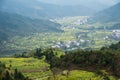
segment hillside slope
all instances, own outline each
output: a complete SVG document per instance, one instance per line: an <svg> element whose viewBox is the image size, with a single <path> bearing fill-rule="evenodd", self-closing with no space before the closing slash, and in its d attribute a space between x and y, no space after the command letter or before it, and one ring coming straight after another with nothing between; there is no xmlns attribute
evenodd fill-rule
<svg viewBox="0 0 120 80"><path fill-rule="evenodd" d="M45 18L52 17L56 17L71 16L76 16L85 15L83 16L88 15L90 15L94 13L94 10L91 9L87 7L81 5L67 6L54 5L54 4L43 3L39 1L35 0L8 0L4 1L4 2L2 6L2 10L8 12L16 13L22 15L34 18L42 18L40 17L44 18L47 17ZM89 13L88 11L89 9Z"/></svg>
<svg viewBox="0 0 120 80"><path fill-rule="evenodd" d="M113 6L98 13L93 16L93 20L97 22L103 22L101 23L110 22L119 22L120 20L120 9L119 11L120 7L120 3L117 4Z"/></svg>
<svg viewBox="0 0 120 80"><path fill-rule="evenodd" d="M21 36L31 34L35 32L43 32L56 31L58 32L62 30L59 29L60 25L56 23L54 23L53 22L46 20L41 20L43 19L39 20L35 19L37 20L35 20L25 17L15 14L11 14L3 12L0 12L0 42L9 38L13 36L17 35Z"/></svg>

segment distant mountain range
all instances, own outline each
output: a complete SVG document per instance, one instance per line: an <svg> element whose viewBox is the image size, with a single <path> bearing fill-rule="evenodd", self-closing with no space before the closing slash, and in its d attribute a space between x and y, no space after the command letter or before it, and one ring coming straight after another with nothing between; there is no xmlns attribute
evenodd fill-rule
<svg viewBox="0 0 120 80"><path fill-rule="evenodd" d="M25 17L15 14L5 13L7 12L1 12L0 10L0 42L4 40L8 39L13 36L17 35L21 36L26 35L30 34L29 35L35 32L40 32L38 33L43 32L47 32L54 31L58 32L62 31L58 28L60 28L60 25L56 23L54 23L48 20L42 20L32 19Z"/></svg>
<svg viewBox="0 0 120 80"><path fill-rule="evenodd" d="M99 11L109 7L117 3L119 0L38 0L36 1L41 1L42 2L54 4L59 5L82 5L88 7L97 11Z"/></svg>
<svg viewBox="0 0 120 80"><path fill-rule="evenodd" d="M93 20L96 22L100 22L104 23L111 22L120 22L120 3L117 4L113 6L98 13L93 16L92 19Z"/></svg>
<svg viewBox="0 0 120 80"><path fill-rule="evenodd" d="M96 12L97 11L95 11L92 9L91 8L80 5L74 5L64 6L52 4L47 3L43 3L39 1L35 0L5 0L2 5L2 11L14 13L20 14L21 15L30 17L35 18L42 18L40 17L44 18L47 17L45 18L50 17L48 18L57 17L72 16L84 16L82 15L86 16L91 15Z"/></svg>

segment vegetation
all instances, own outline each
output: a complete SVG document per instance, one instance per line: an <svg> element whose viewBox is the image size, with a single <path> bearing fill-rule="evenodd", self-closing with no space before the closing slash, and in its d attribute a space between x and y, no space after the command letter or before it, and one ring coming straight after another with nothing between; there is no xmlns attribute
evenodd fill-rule
<svg viewBox="0 0 120 80"><path fill-rule="evenodd" d="M86 13L88 9L87 7L79 6L59 6L50 4L40 3L36 2L38 1L31 0L26 7L27 2L23 0L19 1L11 0L14 1L10 4L8 0L4 6L1 4L5 1L2 0L0 4L0 32L0 80L120 80L120 42L118 42L120 39L119 32L120 26L120 13L119 9L120 7L120 3L116 4L116 5L98 13L94 17L84 16L76 16L85 13L90 15L93 11L89 9L89 13ZM58 18L65 15L70 16L77 15L74 17L70 17ZM57 16L57 19L52 19L46 20L50 17L53 18ZM22 15L14 14L12 13L18 13ZM9 5L11 9L9 11ZM51 8L48 10L49 6ZM15 6L13 3L16 3Z"/></svg>
<svg viewBox="0 0 120 80"><path fill-rule="evenodd" d="M24 73L24 75L29 77L32 79L37 79L48 80L46 79L53 80L57 80L61 79L64 80L85 79L90 80L88 79L95 80L115 80L119 78L120 77L119 73L120 69L120 64L119 66L120 58L119 54L120 46L120 42L116 44L112 44L112 45L108 47L104 47L99 50L95 51L95 50L88 51L84 50L77 50L66 52L64 55L64 52L58 49L54 49L50 48L46 49L42 48L39 48L34 51L29 52L29 56L23 56L24 52L22 55L17 56L18 58L1 58L1 61L7 64L7 66L11 64L13 69L17 68ZM27 57L25 58L19 58L20 57ZM35 57L33 58L27 58L29 57ZM17 65L15 64L19 63L21 64ZM75 75L73 77L73 74L77 74ZM39 58L37 59L34 58Z"/></svg>
<svg viewBox="0 0 120 80"><path fill-rule="evenodd" d="M106 49L105 47L104 49L102 48L101 50L97 51L91 51L77 50L69 52L68 52L64 55L59 58L59 57L52 56L49 60L46 58L49 62L50 64L50 68L53 69L53 73L55 68L55 72L58 73L57 69L60 70L58 69L64 70L68 70L68 71L77 69L79 70L83 70L94 71L95 73L103 76L103 79L108 80L110 80L109 75L113 75L119 78L120 78L120 72L119 74L120 68L120 64L119 66L120 58L120 53L119 55L120 50L118 49L120 49L119 45L120 47L120 42L117 44L111 45L110 47ZM109 73L105 73L100 70L106 70L104 71ZM49 58L51 55L52 54L49 54Z"/></svg>
<svg viewBox="0 0 120 80"><path fill-rule="evenodd" d="M51 71L49 69L49 64L47 64L44 60L44 59L39 60L41 59L29 58L0 58L0 61L3 63L5 63L5 65L8 69L11 64L11 67L10 68L12 73L14 73L16 70L16 68L19 73L19 71L23 73L22 74L26 77L28 77L33 80L37 79L41 79L46 77L47 78L50 74L51 76Z"/></svg>
<svg viewBox="0 0 120 80"><path fill-rule="evenodd" d="M10 67L6 67L6 65L4 63L0 62L0 80L31 80L27 78L29 77L26 77L20 72L16 69L14 70L11 69L11 65L8 66Z"/></svg>
<svg viewBox="0 0 120 80"><path fill-rule="evenodd" d="M17 58L4 58L0 58L1 64L6 68L4 68L0 69L0 72L4 70L8 70L9 72L14 74L14 73L19 75L28 77L33 80L35 79L48 80L74 80L79 79L84 80L84 79L88 80L92 79L90 80L116 80L120 77L119 73L120 69L119 61L120 63L120 53L119 55L120 47L120 42L116 44L112 44L111 46L101 48L101 50L93 50L89 51L83 50L77 50L66 52L64 53L62 50L58 49L46 48L48 49L43 48L39 48L33 51L27 52L29 53L24 53L21 55L17 56ZM23 73L24 74L19 73L18 70ZM19 76L15 75L15 77L21 77ZM24 54L28 54L29 55L24 55ZM1 63L6 63L4 64ZM16 57L16 55L14 56ZM26 79L28 79L27 77ZM33 57L35 58L32 58Z"/></svg>
<svg viewBox="0 0 120 80"><path fill-rule="evenodd" d="M33 19L21 16L22 15L12 14L0 11L0 18L3 20L0 20L0 29L1 27L0 36L1 37L0 41L6 41L6 39L11 38L13 36L23 36L39 32L39 33L42 32L47 32L51 31L55 32L53 31L61 32L60 28L59 30L60 25L56 23L52 22L48 20L42 20L44 19L37 20L39 19Z"/></svg>
<svg viewBox="0 0 120 80"><path fill-rule="evenodd" d="M117 4L111 7L100 12L95 15L94 15L92 20L94 21L92 22L99 22L103 23L114 22L119 22L120 21L119 17L120 19L120 17L119 13L120 15L119 7L120 9L120 3ZM117 13L114 13L115 12Z"/></svg>

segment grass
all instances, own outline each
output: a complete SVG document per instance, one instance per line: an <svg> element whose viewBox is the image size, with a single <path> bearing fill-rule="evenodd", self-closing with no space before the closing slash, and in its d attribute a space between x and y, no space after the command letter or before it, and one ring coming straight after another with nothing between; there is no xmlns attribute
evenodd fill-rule
<svg viewBox="0 0 120 80"><path fill-rule="evenodd" d="M28 58L0 58L0 61L6 63L6 66L9 67L9 65L12 65L11 69L15 69L16 68L20 71L26 76L32 79L33 80L48 80L49 77L49 80L54 80L53 75L50 69L49 68L49 64L44 61L44 59ZM64 71L62 73L56 74L56 80L91 80L89 79L94 80L104 80L101 76L94 74L96 73L80 70L73 70L69 72L68 77L62 74ZM109 80L115 80L114 77L111 76L110 78L112 78Z"/></svg>
<svg viewBox="0 0 120 80"><path fill-rule="evenodd" d="M16 68L20 71L24 73L24 75L29 77L34 80L35 79L39 78L46 75L49 75L51 72L49 68L49 64L48 64L43 60L41 60L33 58L0 58L0 61L5 63L8 68L11 64L12 65L11 69L16 69Z"/></svg>
<svg viewBox="0 0 120 80"><path fill-rule="evenodd" d="M95 73L81 70L73 70L69 72L68 76L62 75L63 74L56 75L56 80L106 80L104 78L100 76L95 74ZM111 76L110 75L110 80L115 80L115 78ZM54 80L53 76L51 79L50 77L50 80Z"/></svg>
<svg viewBox="0 0 120 80"><path fill-rule="evenodd" d="M22 71L22 70L26 69L24 70L29 69L39 69L45 66L50 66L42 60L40 60L33 58L0 58L0 62L1 61L5 63L7 67L11 64L13 69L17 68Z"/></svg>

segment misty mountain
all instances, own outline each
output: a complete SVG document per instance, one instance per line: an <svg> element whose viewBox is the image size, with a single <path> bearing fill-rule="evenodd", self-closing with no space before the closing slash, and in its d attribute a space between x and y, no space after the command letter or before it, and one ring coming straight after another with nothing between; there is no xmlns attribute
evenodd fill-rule
<svg viewBox="0 0 120 80"><path fill-rule="evenodd" d="M119 0L37 0L42 2L49 3L59 5L82 5L88 7L97 11L99 11L109 7L117 3Z"/></svg>
<svg viewBox="0 0 120 80"><path fill-rule="evenodd" d="M46 3L41 2L37 0L5 0L2 5L2 11L8 12L15 13L25 16L28 16L34 18L39 18L43 17L41 18L45 17L43 18L48 17L56 17L71 16L80 16L81 14L81 16L85 15L83 16L94 14L92 13L97 12L92 9L91 8L80 5L66 5L68 6L64 5L64 6Z"/></svg>
<svg viewBox="0 0 120 80"><path fill-rule="evenodd" d="M115 5L100 12L94 15L92 19L96 22L105 22L103 23L108 22L120 22L120 3L119 3Z"/></svg>
<svg viewBox="0 0 120 80"><path fill-rule="evenodd" d="M60 32L61 30L59 29L60 25L56 23L50 22L52 21L44 20L37 20L36 18L36 20L21 16L16 14L12 14L3 12L0 12L0 41L2 41L10 38L11 37L15 36L16 35L20 36L29 35L35 32L39 32L38 33L42 32L46 32L55 31Z"/></svg>

